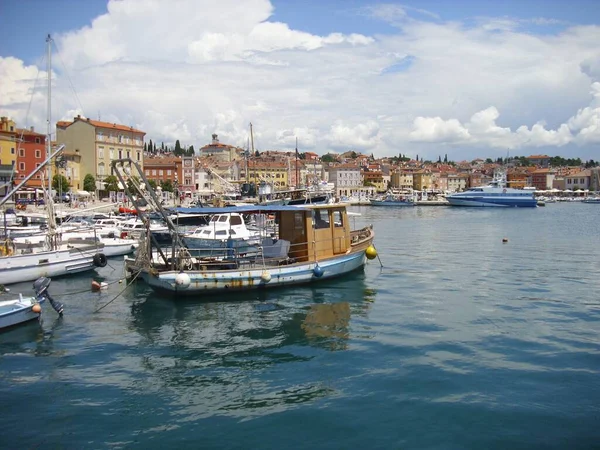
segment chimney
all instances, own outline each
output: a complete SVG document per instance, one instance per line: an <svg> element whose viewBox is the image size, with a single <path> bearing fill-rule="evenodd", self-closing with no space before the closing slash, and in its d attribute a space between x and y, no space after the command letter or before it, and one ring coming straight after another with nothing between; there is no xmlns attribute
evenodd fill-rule
<svg viewBox="0 0 600 450"><path fill-rule="evenodd" d="M217 134L212 134L212 145L215 145L219 143L218 136Z"/></svg>
<svg viewBox="0 0 600 450"><path fill-rule="evenodd" d="M30 126L30 131L33 132L34 132L34 126Z"/></svg>

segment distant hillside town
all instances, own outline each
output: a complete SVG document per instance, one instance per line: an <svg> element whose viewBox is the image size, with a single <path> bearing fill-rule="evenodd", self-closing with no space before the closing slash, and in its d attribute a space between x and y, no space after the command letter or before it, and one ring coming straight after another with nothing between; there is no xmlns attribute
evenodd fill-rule
<svg viewBox="0 0 600 450"><path fill-rule="evenodd" d="M173 148L145 139L146 132L125 125L98 121L78 116L71 121L59 121L56 125L56 139L50 146L66 145L64 151L53 163L53 189L102 199L125 188L111 172L111 162L116 159L130 158L141 166L150 185L163 191L199 198L238 192L242 185L256 187L267 183L275 190L310 189L323 184L330 185L337 197L368 196L389 190L452 192L487 184L498 167L506 168L508 186L514 188L530 187L540 190L600 191L600 170L598 162L544 155L535 155L467 161L451 161L446 153L433 161L401 154L379 158L351 150L338 154L331 153L321 156L312 152L246 149L221 142L217 134L195 151L194 146L182 147L177 140ZM3 116L0 120L0 187L0 195L22 180L47 158L46 135L29 128L19 128L13 120ZM24 190L39 190L46 184L43 170L25 184Z"/></svg>

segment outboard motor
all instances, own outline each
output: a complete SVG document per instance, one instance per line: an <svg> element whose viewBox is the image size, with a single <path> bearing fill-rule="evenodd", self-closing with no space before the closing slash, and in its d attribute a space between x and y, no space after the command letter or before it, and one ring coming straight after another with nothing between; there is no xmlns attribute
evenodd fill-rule
<svg viewBox="0 0 600 450"><path fill-rule="evenodd" d="M48 288L52 279L45 277L39 277L33 284L33 289L39 302L42 299L47 299L53 308L58 314L62 316L64 308L63 304L53 299L48 292Z"/></svg>

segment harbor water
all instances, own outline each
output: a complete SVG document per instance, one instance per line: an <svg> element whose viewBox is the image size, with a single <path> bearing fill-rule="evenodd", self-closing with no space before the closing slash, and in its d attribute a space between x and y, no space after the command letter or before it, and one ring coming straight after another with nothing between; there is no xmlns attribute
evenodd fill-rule
<svg viewBox="0 0 600 450"><path fill-rule="evenodd" d="M441 449L598 448L600 444L600 208L596 205L556 203L543 208L521 209L430 207L397 208L354 207L356 227L374 223L379 259L370 260L364 271L319 284L244 293L201 300L169 298L152 293L141 281L126 289L120 258L96 271L53 280L49 292L66 305L63 319L45 304L43 323L31 323L0 334L0 448L55 448L328 449ZM31 282L10 286L12 293L31 294ZM92 280L108 282L108 288L92 293L90 286Z"/></svg>

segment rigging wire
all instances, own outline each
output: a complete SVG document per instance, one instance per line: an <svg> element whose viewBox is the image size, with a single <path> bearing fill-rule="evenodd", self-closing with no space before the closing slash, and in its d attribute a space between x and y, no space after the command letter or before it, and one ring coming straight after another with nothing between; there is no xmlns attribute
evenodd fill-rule
<svg viewBox="0 0 600 450"><path fill-rule="evenodd" d="M62 65L70 87L77 101L77 102L82 114L85 116L83 107L78 96L73 83L66 67L63 60L59 50L58 47L54 41L52 41L56 50L56 52Z"/></svg>

